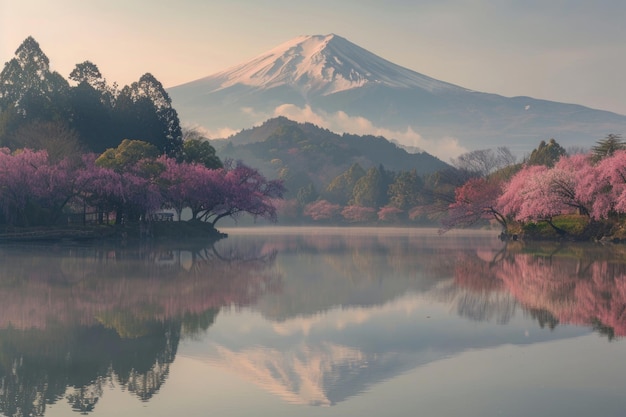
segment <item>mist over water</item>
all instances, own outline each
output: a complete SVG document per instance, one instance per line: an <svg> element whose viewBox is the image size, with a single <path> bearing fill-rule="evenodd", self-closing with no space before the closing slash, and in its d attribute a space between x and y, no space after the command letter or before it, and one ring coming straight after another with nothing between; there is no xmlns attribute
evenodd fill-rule
<svg viewBox="0 0 626 417"><path fill-rule="evenodd" d="M455 232L441 236L431 229L304 228L228 229L229 237L206 247L179 247L157 244L122 248L61 246L1 246L0 253L0 412L4 415L66 415L72 410L94 415L203 415L214 413L233 415L317 415L322 412L332 415L406 415L417 412L429 415L619 415L626 405L623 395L625 347L626 273L623 261L626 250L616 246L503 243L491 232Z"/></svg>

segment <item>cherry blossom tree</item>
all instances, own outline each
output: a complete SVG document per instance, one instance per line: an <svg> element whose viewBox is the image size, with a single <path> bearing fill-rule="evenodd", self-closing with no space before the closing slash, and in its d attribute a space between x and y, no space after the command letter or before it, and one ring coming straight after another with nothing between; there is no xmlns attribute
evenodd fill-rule
<svg viewBox="0 0 626 417"><path fill-rule="evenodd" d="M622 213L626 212L626 151L622 150L616 150L613 154L602 159L596 166L592 177L590 174L585 184L587 188L582 187L581 192L587 192L594 202L594 216L597 218L607 218L610 212Z"/></svg>
<svg viewBox="0 0 626 417"><path fill-rule="evenodd" d="M223 169L215 170L206 169L203 177L205 181L200 188L206 197L201 205L197 206L194 217L206 221L210 221L214 226L221 219L225 217L237 218L245 213L257 218L261 217L275 222L277 218L277 211L273 201L278 198L282 198L285 190L281 180L269 180L256 169L247 166L241 162L234 163L230 160L226 160ZM194 165L201 171L200 165Z"/></svg>
<svg viewBox="0 0 626 417"><path fill-rule="evenodd" d="M376 211L374 208L355 205L351 205L343 208L341 214L344 218L350 222L365 222L372 221L376 219Z"/></svg>
<svg viewBox="0 0 626 417"><path fill-rule="evenodd" d="M560 234L565 233L552 222L553 217L559 215L572 208L571 199L562 189L566 186L570 186L569 182L570 177L562 170L551 169L542 165L536 166L526 166L520 171L505 185L503 194L497 199L497 205L504 215L512 217L520 221L545 221Z"/></svg>
<svg viewBox="0 0 626 417"><path fill-rule="evenodd" d="M328 220L335 219L340 214L341 210L341 206L338 204L334 204L326 200L319 200L309 204L305 207L303 212L304 216L311 217L314 221Z"/></svg>
<svg viewBox="0 0 626 417"><path fill-rule="evenodd" d="M216 207L225 202L227 190L224 168L215 170L206 168L204 165L196 164L187 164L187 169L182 173L185 175L184 180L179 185L181 189L180 193L182 205L191 209L193 219L206 220L211 216Z"/></svg>
<svg viewBox="0 0 626 417"><path fill-rule="evenodd" d="M121 208L122 221L129 221L133 222L138 221L146 216L149 212L160 209L163 203L163 199L158 185L155 180L156 176L150 173L151 167L151 163L142 163L140 162L130 170L121 175L123 194L123 198ZM116 220L119 224L119 212Z"/></svg>
<svg viewBox="0 0 626 417"><path fill-rule="evenodd" d="M52 163L49 158L46 150L35 151L28 149L23 149L12 153L5 148L0 151L0 203L5 221L9 224L25 226L51 224L56 222L71 199L77 196L81 187L79 171L81 167L80 162L72 159L65 159Z"/></svg>
<svg viewBox="0 0 626 417"><path fill-rule="evenodd" d="M277 208L277 214L280 218L282 222L296 222L300 220L301 213L302 207L300 203L296 198L284 200L285 199L273 199L272 204Z"/></svg>
<svg viewBox="0 0 626 417"><path fill-rule="evenodd" d="M180 221L182 210L190 205L190 198L193 193L187 183L194 178L189 177L194 170L190 163L183 162L179 163L173 158L164 155L159 158L159 162L165 167L159 177L158 182L163 198L163 204L165 208L170 208L176 210L177 217Z"/></svg>
<svg viewBox="0 0 626 417"><path fill-rule="evenodd" d="M380 209L377 214L379 220L386 222L395 222L400 220L400 217L405 211L393 206L385 206Z"/></svg>
<svg viewBox="0 0 626 417"><path fill-rule="evenodd" d="M5 220L9 224L29 225L29 220L27 214L26 207L30 204L42 193L43 189L39 181L41 178L41 171L47 163L47 154L44 150L35 152L27 149L13 155L7 147L0 150L0 203Z"/></svg>
<svg viewBox="0 0 626 417"><path fill-rule="evenodd" d="M585 155L581 154L577 154L572 156L564 156L560 158L553 168L548 171L546 181L548 185L548 190L551 197L561 203L564 207L564 212L572 209L583 215L589 216L591 207L592 201L582 196L578 191L580 190L579 184L582 173L590 169L591 165L589 158Z"/></svg>
<svg viewBox="0 0 626 417"><path fill-rule="evenodd" d="M497 179L490 179L483 177L469 179L465 184L455 189L455 201L449 207L447 217L442 220L443 225L442 232L458 226L470 226L482 219L489 218L494 218L502 227L504 231L507 226L506 216L498 206L497 201L501 194L502 190L502 182Z"/></svg>
<svg viewBox="0 0 626 417"><path fill-rule="evenodd" d="M25 149L13 153L7 148L0 148L0 222L12 225L29 226L55 223L69 204L74 208L82 206L84 213L88 205L97 208L102 222L103 213L115 212L116 223L140 221L151 211L166 207L175 209L179 215L184 207L190 207L194 218L210 222L214 225L225 216L237 217L245 213L275 221L277 217L276 200L281 198L285 190L280 180L268 180L257 170L240 163L226 162L224 168L211 169L200 163L178 163L174 158L163 155L157 159L136 154L110 158L111 151L98 157L93 154L83 155L81 159L65 159L51 163L45 150L37 151Z"/></svg>
<svg viewBox="0 0 626 417"><path fill-rule="evenodd" d="M91 206L97 209L99 216L99 222L103 223L103 215L116 209L116 202L123 200L124 190L123 190L121 174L110 168L103 167L96 164L97 154L85 154L82 159L83 164L81 169L77 173L77 181L79 185L80 183L78 196L85 205Z"/></svg>
<svg viewBox="0 0 626 417"><path fill-rule="evenodd" d="M553 199L548 198L549 194L548 182L546 180L546 174L550 169L543 165L532 165L523 167L505 186L502 194L497 200L496 204L505 216L510 216L520 221L535 220L547 220L551 222L551 218L556 215L560 214L562 206L555 207Z"/></svg>

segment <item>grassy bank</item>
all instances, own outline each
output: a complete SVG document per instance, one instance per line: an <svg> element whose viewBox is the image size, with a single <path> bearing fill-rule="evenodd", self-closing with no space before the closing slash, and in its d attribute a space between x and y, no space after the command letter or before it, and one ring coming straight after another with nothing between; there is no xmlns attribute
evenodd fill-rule
<svg viewBox="0 0 626 417"><path fill-rule="evenodd" d="M626 242L626 226L623 220L619 219L609 219L601 221L594 221L587 216L579 215L561 215L553 218L549 221L531 222L522 223L516 222L509 224L503 236L516 240L560 240L583 241L600 241L600 240L620 242Z"/></svg>

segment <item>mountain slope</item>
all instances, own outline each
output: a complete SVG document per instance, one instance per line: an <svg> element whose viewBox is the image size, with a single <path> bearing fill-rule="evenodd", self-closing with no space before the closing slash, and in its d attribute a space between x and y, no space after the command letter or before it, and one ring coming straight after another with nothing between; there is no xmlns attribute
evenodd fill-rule
<svg viewBox="0 0 626 417"><path fill-rule="evenodd" d="M240 85L244 85L266 90L283 86L295 87L304 97L309 93L317 95L326 95L361 87L371 84L379 84L394 88L420 88L428 91L443 90L466 90L428 77L394 64L379 57L339 36L332 35L301 36L285 43L247 62L211 76L198 80L197 84L213 85L214 91Z"/></svg>
<svg viewBox="0 0 626 417"><path fill-rule="evenodd" d="M324 187L334 178L345 171L354 163L358 163L365 169L375 166L383 165L389 171L406 171L415 170L419 175L432 173L450 166L426 152L411 154L382 137L349 135L339 135L328 130L320 128L310 123L298 123L283 117L267 120L260 126L244 130L226 140L213 142L219 156L223 159L228 158L245 161L249 165L258 168L266 175L272 178L280 177L285 180L288 190L293 193L311 183L318 187Z"/></svg>
<svg viewBox="0 0 626 417"><path fill-rule="evenodd" d="M576 105L560 103L526 97L507 97L474 91L440 81L397 65L377 56L339 36L301 36L285 43L249 61L216 74L172 88L168 90L183 122L202 126L210 132L226 129L237 131L281 114L297 121L310 121L336 132L382 135L406 145L416 146L445 159L467 150L508 145L516 153L528 153L542 140L554 137L565 146L589 146L609 133L626 134L626 116Z"/></svg>

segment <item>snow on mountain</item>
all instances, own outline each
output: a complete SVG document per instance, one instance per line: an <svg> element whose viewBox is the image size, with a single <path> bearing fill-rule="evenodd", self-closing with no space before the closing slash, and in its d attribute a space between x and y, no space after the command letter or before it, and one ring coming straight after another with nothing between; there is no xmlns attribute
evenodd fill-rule
<svg viewBox="0 0 626 417"><path fill-rule="evenodd" d="M239 84L267 89L284 85L295 86L304 94L311 92L326 95L364 86L368 84L379 84L396 88L420 88L428 91L462 89L451 84L445 83L399 66L381 58L335 34L326 35L301 36L291 40L249 61L207 78L205 80L215 79L220 80L219 86L214 91Z"/></svg>
<svg viewBox="0 0 626 417"><path fill-rule="evenodd" d="M381 136L406 146L423 150L445 161L469 150L501 146L508 146L518 157L527 154L543 140L554 138L563 146L589 147L609 133L626 134L626 116L573 104L561 103L527 97L509 97L474 91L432 78L390 62L337 35L299 36L248 61L221 72L168 89L170 95L183 123L203 128L211 138L224 138L243 129L259 125L271 118L283 116L298 122L309 122L338 133Z"/></svg>

